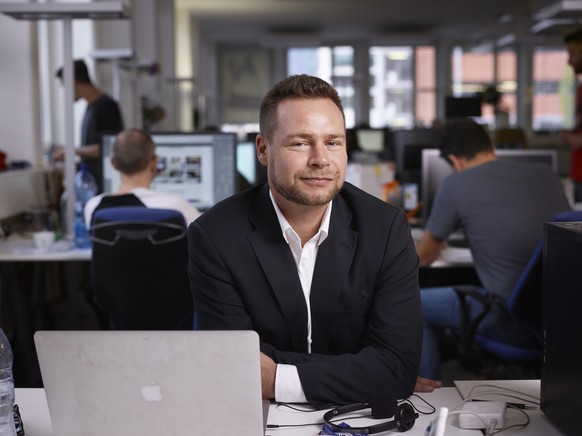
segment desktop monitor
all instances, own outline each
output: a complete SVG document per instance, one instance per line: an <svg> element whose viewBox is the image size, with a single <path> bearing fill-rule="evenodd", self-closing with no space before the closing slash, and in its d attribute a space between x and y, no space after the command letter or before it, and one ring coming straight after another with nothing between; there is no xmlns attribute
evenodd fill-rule
<svg viewBox="0 0 582 436"><path fill-rule="evenodd" d="M442 134L441 129L429 128L418 128L420 129L402 130L397 130L393 132L394 149L397 177L401 183L420 183L422 152L425 149L433 149L438 147Z"/></svg>
<svg viewBox="0 0 582 436"><path fill-rule="evenodd" d="M421 193L422 211L421 215L423 225L426 225L437 190L443 179L454 171L448 162L440 156L440 151L437 149L422 150L422 176ZM535 149L504 149L495 151L498 160L537 163L543 163L549 165L557 172L557 150Z"/></svg>
<svg viewBox="0 0 582 436"><path fill-rule="evenodd" d="M358 149L364 152L369 153L383 153L385 148L385 133L384 129L358 128L355 132Z"/></svg>
<svg viewBox="0 0 582 436"><path fill-rule="evenodd" d="M463 117L480 117L482 114L482 97L478 95L474 96L469 96L461 97L447 96L445 99L445 114L446 118Z"/></svg>
<svg viewBox="0 0 582 436"><path fill-rule="evenodd" d="M151 189L183 197L200 210L206 210L218 202L234 194L237 190L236 141L236 135L232 133L204 132L193 132L191 133L155 133L151 135L156 145L156 154L158 158L158 174L152 183ZM115 135L104 135L102 142L103 175L105 192L114 192L120 187L120 176L111 163L112 151Z"/></svg>
<svg viewBox="0 0 582 436"><path fill-rule="evenodd" d="M267 174L266 167L261 164L258 160L256 150L255 142L244 141L237 144L237 169L240 175L243 176L250 185L255 185L267 180Z"/></svg>
<svg viewBox="0 0 582 436"><path fill-rule="evenodd" d="M582 279L582 222L564 222L560 223L545 223L542 262L543 274L542 303L543 356L542 360L540 408L545 415L565 436L580 435L580 421L579 414L582 407L582 397L579 390L582 385L582 327L579 315L579 309L582 305L582 294L580 290Z"/></svg>

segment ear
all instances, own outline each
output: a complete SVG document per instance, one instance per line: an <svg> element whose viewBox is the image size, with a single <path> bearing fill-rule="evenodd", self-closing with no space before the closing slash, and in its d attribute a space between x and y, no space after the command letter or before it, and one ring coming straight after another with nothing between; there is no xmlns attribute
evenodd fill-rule
<svg viewBox="0 0 582 436"><path fill-rule="evenodd" d="M464 167L463 162L460 158L454 155L450 154L447 157L452 164L453 168L456 172L462 171Z"/></svg>
<svg viewBox="0 0 582 436"><path fill-rule="evenodd" d="M267 166L268 160L267 142L265 137L259 134L256 138L256 148L257 158L259 161L263 166Z"/></svg>
<svg viewBox="0 0 582 436"><path fill-rule="evenodd" d="M151 160L150 165L150 169L153 173L157 173L157 155L154 155Z"/></svg>
<svg viewBox="0 0 582 436"><path fill-rule="evenodd" d="M111 161L111 163L115 170L116 169L118 171L119 171L118 167L117 167L115 159L112 156Z"/></svg>

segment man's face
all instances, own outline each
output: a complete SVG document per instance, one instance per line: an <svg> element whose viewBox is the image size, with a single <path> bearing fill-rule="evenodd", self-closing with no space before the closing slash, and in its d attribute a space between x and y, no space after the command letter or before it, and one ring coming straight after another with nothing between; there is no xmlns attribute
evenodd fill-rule
<svg viewBox="0 0 582 436"><path fill-rule="evenodd" d="M277 110L276 125L271 140L268 144L266 138L259 138L258 152L261 163L268 166L268 180L274 197L280 207L287 202L309 206L322 206L332 200L342 187L347 163L347 154L345 142L345 126L341 112L330 99L307 99L291 98L280 103Z"/></svg>
<svg viewBox="0 0 582 436"><path fill-rule="evenodd" d="M566 45L568 53L568 63L573 67L575 74L582 74L582 44L578 43L569 43Z"/></svg>
<svg viewBox="0 0 582 436"><path fill-rule="evenodd" d="M75 102L82 98L80 94L80 86L79 82L75 81L73 81L73 97ZM64 80L62 79L60 79L61 84L64 88Z"/></svg>

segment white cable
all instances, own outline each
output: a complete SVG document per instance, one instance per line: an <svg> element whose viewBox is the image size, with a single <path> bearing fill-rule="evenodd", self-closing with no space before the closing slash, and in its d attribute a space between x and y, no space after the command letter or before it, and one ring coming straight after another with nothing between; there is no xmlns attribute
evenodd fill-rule
<svg viewBox="0 0 582 436"><path fill-rule="evenodd" d="M467 411L458 411L457 409L467 402L471 401L475 398L485 395L496 395L520 400L521 401L528 402L540 406L539 397L509 388L490 384L484 384L480 385L475 385L469 392L466 399L456 406L448 415L464 413L469 413L478 417L480 421L484 424L485 432L486 436L491 436L515 427L527 427L531 421L529 415L524 410L508 405L508 409L514 410L522 414L526 419L525 423L520 423L509 426L505 426L498 430L490 430L481 416ZM507 392L489 391L485 391L473 394L473 391L478 388L493 388ZM509 393L517 394L516 396Z"/></svg>
<svg viewBox="0 0 582 436"><path fill-rule="evenodd" d="M533 403L539 405L540 397L532 395L516 390L509 388L504 387L490 384L482 384L480 385L475 385L468 393L467 397L470 397L475 389L485 387L494 388L503 391L505 391L524 396L524 397L528 397L533 400L527 400ZM505 393L495 392L482 392L478 395L489 394L503 395L511 397L511 395ZM523 399L524 398L518 398Z"/></svg>

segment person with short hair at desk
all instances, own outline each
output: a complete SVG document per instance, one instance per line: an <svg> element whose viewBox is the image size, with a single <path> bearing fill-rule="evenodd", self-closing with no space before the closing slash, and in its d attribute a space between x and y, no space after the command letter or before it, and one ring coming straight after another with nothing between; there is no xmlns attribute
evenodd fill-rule
<svg viewBox="0 0 582 436"><path fill-rule="evenodd" d="M138 129L127 129L117 135L113 145L113 152L111 160L113 166L120 174L121 184L117 192L100 194L88 200L84 212L87 228L91 226L92 217L95 211L103 208L125 206L142 206L153 208L173 209L181 212L187 225L201 215L200 211L186 200L177 196L151 190L150 186L157 173L157 158L155 152L156 145L148 133Z"/></svg>
<svg viewBox="0 0 582 436"><path fill-rule="evenodd" d="M533 334L514 320L505 306L510 292L542 237L542 223L558 213L570 210L557 174L548 165L503 162L496 159L494 147L485 129L470 119L453 119L445 125L440 147L441 156L451 164L455 172L446 178L438 189L430 216L417 250L421 266L428 266L441 255L448 237L455 231L463 231L470 247L476 271L483 287L480 292L491 296L497 301L479 325L477 333L513 345L535 345L538 341ZM452 287L421 289L421 297L425 323L421 364L419 376L439 379L441 357L437 332L447 329L459 328L461 324L460 302ZM482 308L481 302L467 298L473 318Z"/></svg>
<svg viewBox="0 0 582 436"><path fill-rule="evenodd" d="M415 386L421 346L422 325L418 278L418 260L405 213L344 182L347 160L345 119L341 100L333 87L321 79L304 74L280 80L264 97L260 110L260 133L255 141L259 162L267 167L268 181L215 205L189 226L189 272L199 328L207 330L256 330L260 336L263 398L286 402L305 402L317 407L369 401L381 393L389 392L396 398L409 397ZM428 381L422 386L428 391L435 387Z"/></svg>

